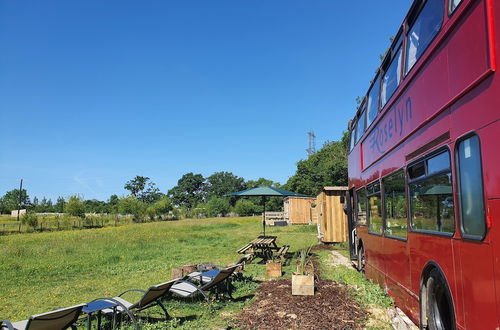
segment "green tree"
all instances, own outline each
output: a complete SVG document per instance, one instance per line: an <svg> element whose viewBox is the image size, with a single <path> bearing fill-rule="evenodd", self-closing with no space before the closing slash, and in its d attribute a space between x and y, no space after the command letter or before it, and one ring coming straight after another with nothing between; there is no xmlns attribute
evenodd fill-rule
<svg viewBox="0 0 500 330"><path fill-rule="evenodd" d="M59 213L63 213L64 212L65 204L66 203L64 198L60 196L61 197L58 197L55 205L54 206L54 211Z"/></svg>
<svg viewBox="0 0 500 330"><path fill-rule="evenodd" d="M135 197L145 203L151 204L159 200L164 195L160 191L156 184L151 181L149 177L137 176L135 178L127 182L124 187L125 189L130 191L131 195Z"/></svg>
<svg viewBox="0 0 500 330"><path fill-rule="evenodd" d="M215 197L211 197L206 204L207 205L208 213L211 216L223 216L227 215L230 211L230 206L229 201L225 198Z"/></svg>
<svg viewBox="0 0 500 330"><path fill-rule="evenodd" d="M106 210L107 213L118 213L118 208L119 198L117 195L113 194L114 195L111 195L107 201Z"/></svg>
<svg viewBox="0 0 500 330"><path fill-rule="evenodd" d="M185 207L189 211L199 203L204 201L205 197L204 188L205 181L204 177L200 174L193 174L191 171L190 173L184 174L178 181L177 185L168 191L168 195L171 199L174 204L181 207Z"/></svg>
<svg viewBox="0 0 500 330"><path fill-rule="evenodd" d="M234 209L234 212L238 214L240 216L249 216L262 211L262 209L251 201L249 200L241 199L236 202Z"/></svg>
<svg viewBox="0 0 500 330"><path fill-rule="evenodd" d="M129 196L119 200L118 207L120 214L127 215L129 214L133 216L134 221L138 222L143 221L146 214L147 205L133 196Z"/></svg>
<svg viewBox="0 0 500 330"><path fill-rule="evenodd" d="M230 193L243 190L245 189L245 183L243 178L236 176L230 172L216 172L207 178L205 187L206 197L208 199L215 197L222 197L227 194ZM236 202L236 198L232 197L230 199L231 206Z"/></svg>
<svg viewBox="0 0 500 330"><path fill-rule="evenodd" d="M31 202L26 189L22 189L20 194L19 189L15 189L7 192L0 200L0 207L3 213L9 213L13 210L17 210L20 202L21 209L23 209L31 206Z"/></svg>
<svg viewBox="0 0 500 330"><path fill-rule="evenodd" d="M65 205L65 213L67 213L72 216L80 217L81 218L85 218L85 205L81 197L80 197L76 195L72 195L74 196L70 196L66 204Z"/></svg>
<svg viewBox="0 0 500 330"><path fill-rule="evenodd" d="M302 160L297 163L297 171L287 182L285 189L312 196L316 196L324 186L343 186L347 185L347 159L349 140L349 136L346 131L341 140L333 142L327 142L319 151L312 155L307 160Z"/></svg>

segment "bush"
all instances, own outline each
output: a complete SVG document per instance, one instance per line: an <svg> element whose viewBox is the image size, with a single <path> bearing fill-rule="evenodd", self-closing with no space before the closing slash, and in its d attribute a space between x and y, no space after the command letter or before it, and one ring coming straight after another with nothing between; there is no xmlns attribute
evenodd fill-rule
<svg viewBox="0 0 500 330"><path fill-rule="evenodd" d="M33 228L35 230L38 226L38 217L35 213L31 212L29 212L22 215L21 219L21 223L24 225L26 225Z"/></svg>
<svg viewBox="0 0 500 330"><path fill-rule="evenodd" d="M146 213L147 208L145 204L133 196L128 196L130 197L123 198L119 200L118 205L119 212L124 215L129 214L133 215L134 222L140 222L144 220Z"/></svg>
<svg viewBox="0 0 500 330"><path fill-rule="evenodd" d="M207 203L208 213L211 216L224 216L229 213L230 209L230 205L228 200L224 198L221 198L215 197L210 199Z"/></svg>
<svg viewBox="0 0 500 330"><path fill-rule="evenodd" d="M259 212L259 206L254 204L253 201L240 199L236 203L235 207L234 208L234 212L241 216L249 216Z"/></svg>
<svg viewBox="0 0 500 330"><path fill-rule="evenodd" d="M78 196L74 195L69 198L67 203L65 205L64 210L65 208L65 213L67 213L72 216L80 217L81 218L85 218L85 204L84 204L82 199Z"/></svg>

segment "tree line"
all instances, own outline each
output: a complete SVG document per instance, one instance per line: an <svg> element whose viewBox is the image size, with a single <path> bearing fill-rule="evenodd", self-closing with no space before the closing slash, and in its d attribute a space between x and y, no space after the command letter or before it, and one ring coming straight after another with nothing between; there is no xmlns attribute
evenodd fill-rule
<svg viewBox="0 0 500 330"><path fill-rule="evenodd" d="M25 188L21 191L15 189L7 192L0 199L0 213L9 213L19 207L33 213L67 213L74 216L84 217L87 213L128 214L138 221L185 217L224 216L233 213L244 216L260 213L263 209L262 199L258 197L239 199L235 197L223 197L228 193L261 186L271 186L300 193L311 196L316 196L324 186L347 184L347 157L349 142L349 135L345 132L341 140L325 143L321 149L306 159L298 161L296 173L283 185L268 179L247 180L232 173L223 171L214 173L208 177L190 172L185 174L178 180L177 185L165 192L161 192L155 183L148 177L138 175L124 184L124 188L130 193L126 196L120 197L114 194L105 201L94 199L87 200L76 195L66 198L58 197L55 202L45 197L39 199L35 196L32 201ZM281 211L283 204L282 198L269 198L266 204L266 209L270 211Z"/></svg>

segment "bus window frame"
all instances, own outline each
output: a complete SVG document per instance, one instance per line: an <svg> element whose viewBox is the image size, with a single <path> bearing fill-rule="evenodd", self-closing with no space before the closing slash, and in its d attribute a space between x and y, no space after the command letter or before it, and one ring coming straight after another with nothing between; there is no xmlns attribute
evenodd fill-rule
<svg viewBox="0 0 500 330"><path fill-rule="evenodd" d="M426 48L408 71L406 70L408 51L408 34L420 15L421 12L429 0L422 0L418 5L413 8L411 13L409 14L404 27L404 37L405 41L404 44L405 48L403 51L403 75L402 81L406 76L410 75L414 68L419 66L418 64L423 58L427 60L429 49L434 50L431 46L442 31L445 21L446 16L444 12L442 13L443 17L439 30L435 33L434 37L430 40ZM449 0L440 0L445 2L444 6L447 10L446 5L449 1Z"/></svg>
<svg viewBox="0 0 500 330"><path fill-rule="evenodd" d="M471 131L459 137L455 142L454 152L455 172L455 181L457 196L457 202L458 207L457 212L459 224L459 228L462 239L467 240L478 242L482 242L486 237L489 230L486 219L487 215L486 214L487 209L485 192L484 185L484 179L482 155L481 151L482 149L480 136L474 131ZM479 156L481 173L482 187L482 192L484 215L483 219L485 226L485 230L482 236L466 234L464 231L462 217L462 211L460 179L460 172L459 151L458 149L461 142L475 136L477 137L479 142Z"/></svg>
<svg viewBox="0 0 500 330"><path fill-rule="evenodd" d="M454 197L456 192L454 178L454 172L452 166L452 154L448 145L444 145L433 150L421 157L413 161L406 165L407 186L408 200L408 207L409 229L411 233L415 233L424 234L442 237L452 237L456 234L457 220L455 216L456 212L455 198L454 199L454 228L453 232L443 232L431 230L414 229L412 225L412 198L410 188L410 184L417 183L439 176L446 173L450 173L451 177L452 196ZM449 156L450 164L449 170L443 170L412 180L410 178L408 171L409 168L418 163L424 161L425 171L428 174L428 169L427 160L443 152L447 151Z"/></svg>
<svg viewBox="0 0 500 330"><path fill-rule="evenodd" d="M381 220L381 231L380 233L371 231L370 228L371 217L370 214L371 214L368 209L369 207L369 203L368 201L369 197L379 195L381 203L381 207L383 206L383 202L382 187L380 179L377 179L365 185L366 193L366 204L367 222L368 234L369 234L382 237L384 236L384 229L385 231L384 224L383 213L382 211ZM368 191L368 187L377 183L377 181L379 185L379 189L378 193L369 193Z"/></svg>
<svg viewBox="0 0 500 330"><path fill-rule="evenodd" d="M363 188L365 191L365 212L367 212L367 191L366 186L364 186L358 189L355 189L355 202L356 218L355 225L358 226L363 226L367 227L368 225L368 216L366 213L366 220L364 224L358 222L358 191L362 190Z"/></svg>
<svg viewBox="0 0 500 330"><path fill-rule="evenodd" d="M382 218L383 222L383 227L384 237L401 241L407 242L408 238L409 230L410 226L409 197L409 190L408 177L407 173L406 166L404 166L380 178L381 188L383 208ZM406 204L406 214L407 230L407 234L406 238L404 238L392 235L388 235L385 231L386 227L386 223L385 200L385 187L383 183L384 179L385 179L396 174L402 170L404 177L405 194Z"/></svg>

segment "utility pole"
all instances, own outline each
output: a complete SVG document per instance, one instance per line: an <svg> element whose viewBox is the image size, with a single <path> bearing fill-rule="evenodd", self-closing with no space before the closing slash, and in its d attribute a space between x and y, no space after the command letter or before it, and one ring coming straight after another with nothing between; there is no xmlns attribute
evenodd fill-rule
<svg viewBox="0 0 500 330"><path fill-rule="evenodd" d="M17 220L19 224L19 232L21 232L21 224L19 220L20 220L20 212L22 200L22 191L23 179L20 180L19 196L18 209L17 216Z"/></svg>

